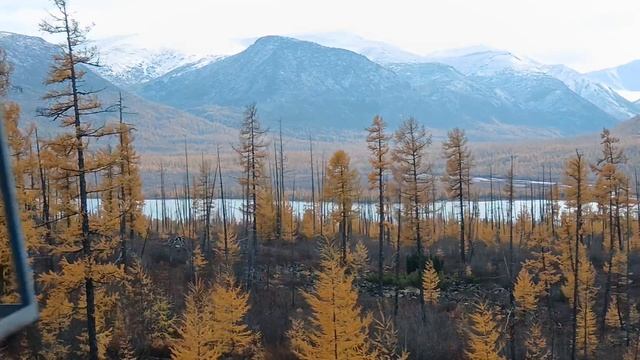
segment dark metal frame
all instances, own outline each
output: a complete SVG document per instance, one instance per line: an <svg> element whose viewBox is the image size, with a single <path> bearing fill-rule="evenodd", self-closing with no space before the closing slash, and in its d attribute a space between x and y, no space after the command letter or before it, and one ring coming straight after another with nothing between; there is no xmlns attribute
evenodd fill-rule
<svg viewBox="0 0 640 360"><path fill-rule="evenodd" d="M37 320L38 316L38 305L35 296L32 271L27 259L27 255L18 207L15 185L6 132L4 126L4 105L0 101L0 191L3 200L7 227L18 286L21 304L0 304L0 339L4 338Z"/></svg>

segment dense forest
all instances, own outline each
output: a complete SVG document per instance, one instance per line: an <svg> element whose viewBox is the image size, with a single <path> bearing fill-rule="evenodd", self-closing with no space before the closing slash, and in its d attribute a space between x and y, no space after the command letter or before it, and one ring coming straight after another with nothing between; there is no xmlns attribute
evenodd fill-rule
<svg viewBox="0 0 640 360"><path fill-rule="evenodd" d="M161 200L153 215L145 212L140 157L135 148L135 125L128 122L125 97L114 104L101 104L100 93L82 87L86 68L96 64L97 50L87 45L87 30L74 20L65 0L54 0L55 10L40 28L64 39L45 83L51 88L43 100L40 115L60 125L60 134L42 138L36 126L22 126L20 104L4 100L11 83L11 68L0 51L0 114L8 136L23 228L40 307L39 321L0 343L2 359L353 359L638 359L640 350L640 316L638 282L640 248L639 181L619 139L606 129L602 131L596 161L589 162L580 148L567 159L557 182L544 168L525 170L540 175L541 182L521 182L517 156L495 168L483 184L472 181L477 167L464 130L452 129L440 147L433 145L431 135L419 120L408 117L398 129L389 129L378 115L363 133L369 164L354 164L348 152L336 148L326 160L314 153L313 138L309 142L304 196L308 204L300 214L292 204L303 196L287 168L287 145L281 131L269 134L261 126L258 106L247 105L234 148L234 158L204 153L197 169L189 169L189 151L185 140L183 183L171 186L162 170L154 193ZM18 299L4 212L0 218L0 303L12 303ZM239 218L226 206L233 187L242 205ZM98 113L110 113L115 120L98 125L94 118ZM437 156L445 166L440 174L433 170L431 160ZM229 167L241 169L231 185L225 172ZM365 166L369 171L365 180L356 169ZM177 212L167 210L168 202L177 203ZM445 199L455 205L443 210Z"/></svg>

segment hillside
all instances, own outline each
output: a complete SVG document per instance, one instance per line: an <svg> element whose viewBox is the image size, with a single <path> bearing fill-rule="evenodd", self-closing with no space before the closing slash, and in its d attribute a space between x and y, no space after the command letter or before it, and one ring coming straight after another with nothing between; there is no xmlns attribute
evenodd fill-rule
<svg viewBox="0 0 640 360"><path fill-rule="evenodd" d="M270 36L261 38L241 53L204 66L180 68L144 85L139 94L154 101L161 102L216 121L228 121L229 108L239 112L247 103L256 102L266 123L273 126L281 119L286 129L295 132L301 129L312 129L317 132L330 131L357 131L366 126L373 115L381 113L393 127L408 116L414 116L435 131L448 129L454 126L466 127L473 139L489 139L567 135L590 132L615 123L617 119L575 93L562 82L550 76L538 73L507 71L484 76L476 72L466 74L462 71L452 72L451 67L425 64L401 64L379 65L361 55L347 50L325 47L314 43L284 37Z"/></svg>
<svg viewBox="0 0 640 360"><path fill-rule="evenodd" d="M190 144L213 147L212 142L222 142L231 131L224 126L207 121L201 118L165 105L151 102L121 89L103 78L91 69L87 69L85 80L82 85L85 90L101 90L99 96L104 108L114 104L121 90L128 113L126 120L136 126L137 147L144 152L160 153L172 151L188 137ZM12 86L8 98L19 103L22 109L23 122L37 124L41 134L45 136L56 133L60 129L58 124L37 115L37 109L46 105L41 98L48 90L44 84L53 56L58 51L57 46L49 43L40 38L4 32L0 34L0 47L6 51L8 60L12 67L11 82ZM115 118L115 113L106 113L94 116L95 122L104 122Z"/></svg>

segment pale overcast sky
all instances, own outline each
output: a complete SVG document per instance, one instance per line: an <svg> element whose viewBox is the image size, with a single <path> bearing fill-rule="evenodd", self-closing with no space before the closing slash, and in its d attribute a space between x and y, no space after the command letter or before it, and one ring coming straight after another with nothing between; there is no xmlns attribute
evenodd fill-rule
<svg viewBox="0 0 640 360"><path fill-rule="evenodd" d="M94 23L92 38L103 38L120 35L136 34L138 40L152 47L164 46L201 54L230 54L242 50L243 39L273 34L281 35L341 31L353 33L372 40L383 41L421 55L444 49L480 45L509 50L545 63L563 63L583 72L617 65L640 58L640 0L419 0L415 1L339 0L183 0L177 1L155 0L69 0L71 8L82 23ZM0 0L0 30L43 36L36 26L53 5L47 0Z"/></svg>

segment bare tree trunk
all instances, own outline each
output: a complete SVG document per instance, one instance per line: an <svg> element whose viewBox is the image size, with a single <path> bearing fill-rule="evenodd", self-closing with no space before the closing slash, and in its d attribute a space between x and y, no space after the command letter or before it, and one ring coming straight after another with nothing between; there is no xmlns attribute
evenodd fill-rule
<svg viewBox="0 0 640 360"><path fill-rule="evenodd" d="M229 265L229 258L228 235L227 218L225 197L223 185L223 175L222 171L220 158L219 147L217 149L217 158L219 178L220 191L221 201L221 207L223 223L224 248L225 263Z"/></svg>
<svg viewBox="0 0 640 360"><path fill-rule="evenodd" d="M462 149L459 147L457 151L458 155L457 163L458 177L458 183L459 189L458 193L459 207L460 229L460 250L461 264L462 268L461 273L465 273L466 263L466 257L465 250L466 252L465 235L465 228L464 205L464 182L463 178L462 157Z"/></svg>
<svg viewBox="0 0 640 360"><path fill-rule="evenodd" d="M514 172L513 155L510 159L509 188L509 217L508 221L509 225L509 273L510 283L509 299L511 315L515 315L514 281L514 262L513 239L513 216L514 194L514 188L513 184L514 178ZM509 329L510 337L509 335L510 355L512 360L516 360L515 333L515 319L511 316L509 323Z"/></svg>
<svg viewBox="0 0 640 360"><path fill-rule="evenodd" d="M378 153L378 163L381 164L378 169L378 194L379 198L378 207L379 205L378 214L379 219L378 250L378 294L381 298L383 294L383 277L384 255L383 251L384 241L384 222L385 218L384 203L384 170L382 165L384 160L383 158L383 154L380 150ZM383 145L381 136L378 140L378 149L382 149Z"/></svg>
<svg viewBox="0 0 640 360"><path fill-rule="evenodd" d="M312 223L313 235L317 234L316 233L316 214L315 191L315 181L314 176L313 153L313 147L311 137L309 137L310 164L311 170L311 196L312 218Z"/></svg>
<svg viewBox="0 0 640 360"><path fill-rule="evenodd" d="M37 129L36 127L35 132L36 144L38 167L40 182L42 202L42 215L45 228L44 238L46 243L50 246L53 246L53 239L51 235L52 228L51 224L48 191L44 168L43 168L41 159L40 146ZM48 267L50 271L54 271L54 256L50 251L48 258Z"/></svg>
<svg viewBox="0 0 640 360"><path fill-rule="evenodd" d="M398 190L398 221L397 236L395 256L395 280L396 282L394 298L394 316L397 316L398 312L399 302L399 294L400 286L399 282L400 274L400 254L401 246L400 248L402 225L402 192L400 188Z"/></svg>
<svg viewBox="0 0 640 360"><path fill-rule="evenodd" d="M578 300L579 278L579 245L583 242L582 233L582 175L581 177L582 155L577 152L577 161L578 167L577 172L578 176L576 177L577 181L576 185L577 187L576 202L577 206L576 213L576 229L574 269L573 310L572 319L572 347L571 358L575 360L577 355L576 349L577 335L577 322Z"/></svg>

